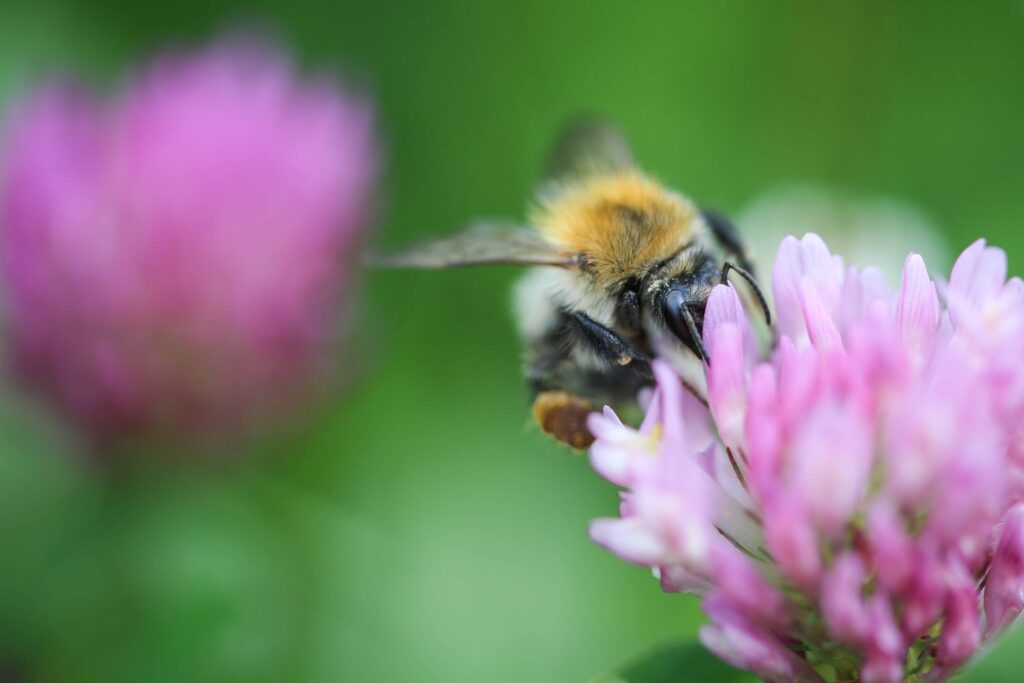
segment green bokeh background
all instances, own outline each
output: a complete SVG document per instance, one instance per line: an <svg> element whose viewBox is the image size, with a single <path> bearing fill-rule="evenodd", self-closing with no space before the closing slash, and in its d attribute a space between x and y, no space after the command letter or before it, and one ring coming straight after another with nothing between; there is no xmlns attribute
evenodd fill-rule
<svg viewBox="0 0 1024 683"><path fill-rule="evenodd" d="M262 455L233 465L140 467L104 477L74 454L79 444L50 417L7 395L0 410L0 675L46 681L260 681L583 682L663 639L696 634L701 618L695 600L663 595L647 572L618 561L586 539L587 520L615 512L617 495L587 465L539 436L528 423L508 294L515 270L373 274L362 291L352 390L255 447ZM393 245L427 234L451 231L473 216L521 216L550 139L566 116L583 111L603 113L622 123L645 166L706 204L735 212L766 188L797 181L907 199L933 219L956 250L980 234L1007 248L1015 271L1024 255L1024 5L1020 2L665 2L342 2L289 0L233 6L192 0L174 3L0 3L0 100L54 67L106 83L166 44L199 45L242 21L275 31L306 69L336 71L374 95L387 161L376 241Z"/></svg>

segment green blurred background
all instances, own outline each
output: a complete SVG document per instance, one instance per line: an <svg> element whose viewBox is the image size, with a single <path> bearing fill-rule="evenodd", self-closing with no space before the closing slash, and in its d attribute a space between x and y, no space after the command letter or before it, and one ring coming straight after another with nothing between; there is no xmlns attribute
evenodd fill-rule
<svg viewBox="0 0 1024 683"><path fill-rule="evenodd" d="M585 463L540 437L528 423L516 336L508 311L513 269L429 273L373 273L364 287L351 363L360 369L350 391L255 447L261 457L215 466L141 467L106 476L74 454L77 444L54 420L6 395L0 414L0 680L85 681L585 681L660 640L695 633L701 621L695 600L663 595L647 572L624 564L588 542L587 520L616 511L616 494ZM197 0L172 3L5 3L0 4L0 100L53 68L76 71L104 84L167 44L199 45L241 22L272 29L310 70L337 70L375 96L387 160L377 241L389 245L455 229L473 216L521 216L551 138L566 116L583 111L603 113L622 123L645 166L706 204L737 213L764 189L798 181L911 201L937 224L955 251L980 234L1007 248L1015 268L1024 254L1024 2L684 2L660 3L449 0L445 2L262 2L231 7Z"/></svg>

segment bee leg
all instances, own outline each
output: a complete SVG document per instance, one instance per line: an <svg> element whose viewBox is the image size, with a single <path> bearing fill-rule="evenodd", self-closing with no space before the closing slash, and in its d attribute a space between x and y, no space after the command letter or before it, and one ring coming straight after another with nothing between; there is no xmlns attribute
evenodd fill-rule
<svg viewBox="0 0 1024 683"><path fill-rule="evenodd" d="M707 224L719 245L730 254L734 256L743 270L752 275L755 271L748 247L743 237L729 219L719 213L707 210L702 210L702 214Z"/></svg>
<svg viewBox="0 0 1024 683"><path fill-rule="evenodd" d="M627 405L634 401L640 389L653 383L653 377L647 356L632 344L586 315L562 311L560 324L543 337L534 341L530 346L526 377L534 396L533 415L537 424L545 433L575 449L587 448L595 440L587 426L587 417L605 404ZM575 351L582 347L609 361L609 368L582 367Z"/></svg>
<svg viewBox="0 0 1024 683"><path fill-rule="evenodd" d="M648 356L630 342L624 339L612 330L597 322L585 314L578 312L570 315L575 325L578 336L586 345L600 357L620 367L630 367L637 373L646 378L653 378Z"/></svg>
<svg viewBox="0 0 1024 683"><path fill-rule="evenodd" d="M531 350L531 360L526 369L526 375L529 387L534 397L532 413L535 423L549 436L577 450L586 448L593 443L594 439L587 426L587 416L598 408L593 403L566 388L575 384L574 378L579 378L580 372L569 351L555 333L546 338L538 341Z"/></svg>

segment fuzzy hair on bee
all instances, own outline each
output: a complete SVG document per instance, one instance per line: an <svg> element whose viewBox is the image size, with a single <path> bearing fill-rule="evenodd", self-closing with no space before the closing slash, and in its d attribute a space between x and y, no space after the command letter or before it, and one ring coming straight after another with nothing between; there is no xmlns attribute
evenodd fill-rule
<svg viewBox="0 0 1024 683"><path fill-rule="evenodd" d="M455 236L421 243L405 251L376 259L379 264L400 267L437 268L470 265L507 264L531 267L515 288L514 300L526 357L524 374L534 399L534 420L543 431L577 449L593 442L586 426L586 414L606 403L621 408L635 403L641 390L654 383L650 363L654 351L670 345L699 362L709 362L701 334L706 304L712 289L735 272L746 282L770 325L770 316L742 238L727 219L700 207L637 168L625 138L608 123L591 121L570 126L557 142L526 227L505 223L483 223Z"/></svg>
<svg viewBox="0 0 1024 683"><path fill-rule="evenodd" d="M532 224L550 242L571 252L587 255L581 270L592 278L599 287L612 288L634 277L643 277L652 267L679 251L681 247L704 237L706 230L695 206L679 194L668 191L658 183L635 169L631 169L588 177L562 185L559 192L543 199L532 213Z"/></svg>

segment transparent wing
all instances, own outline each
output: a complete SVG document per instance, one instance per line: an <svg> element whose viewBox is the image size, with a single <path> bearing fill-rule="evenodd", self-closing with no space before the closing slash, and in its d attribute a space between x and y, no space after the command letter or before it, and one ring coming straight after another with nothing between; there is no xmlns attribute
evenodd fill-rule
<svg viewBox="0 0 1024 683"><path fill-rule="evenodd" d="M624 135L610 122L597 118L580 118L572 120L565 125L551 152L546 169L545 182L560 182L598 173L622 170L634 167L635 163L630 146Z"/></svg>
<svg viewBox="0 0 1024 683"><path fill-rule="evenodd" d="M448 237L424 241L399 252L371 255L369 263L382 267L437 269L452 267L482 265L500 265L547 266L569 268L576 267L577 263L575 256L553 246L534 231L523 227L497 223L480 223L472 226L464 232Z"/></svg>

